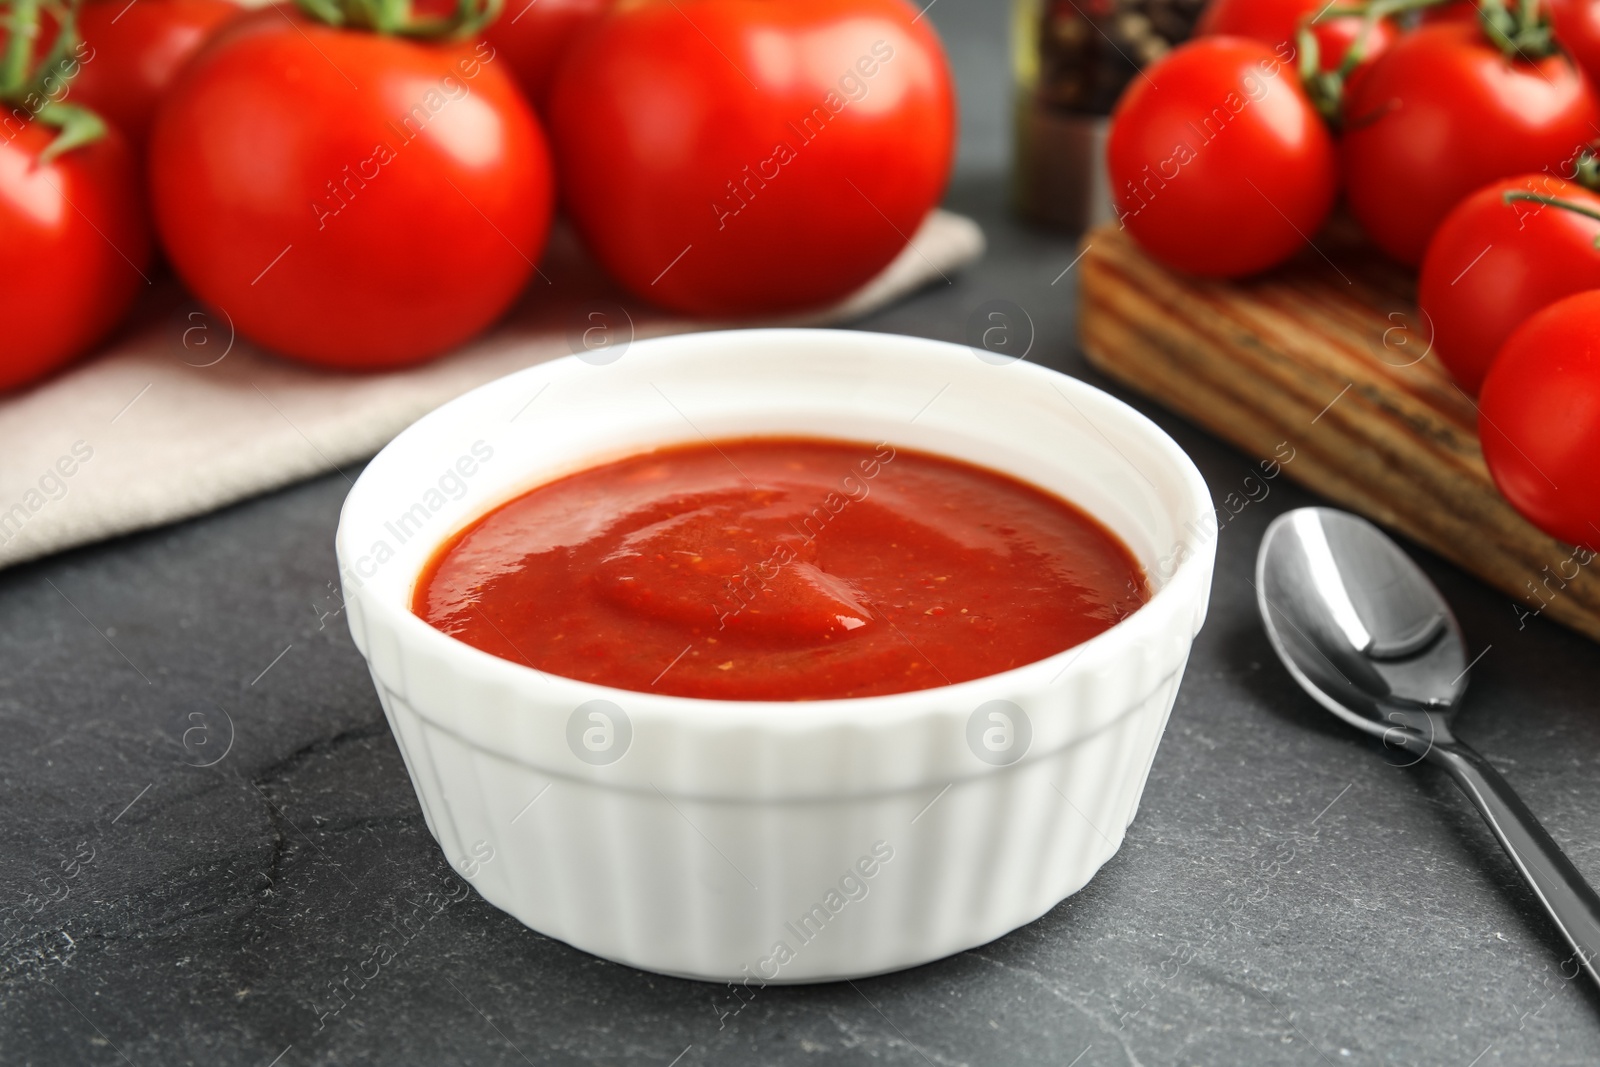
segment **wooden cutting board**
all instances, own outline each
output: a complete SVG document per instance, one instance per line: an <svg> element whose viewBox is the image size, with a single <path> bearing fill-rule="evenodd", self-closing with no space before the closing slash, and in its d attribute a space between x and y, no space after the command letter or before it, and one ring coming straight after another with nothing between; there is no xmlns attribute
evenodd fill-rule
<svg viewBox="0 0 1600 1067"><path fill-rule="evenodd" d="M1551 617L1600 642L1600 559L1544 535L1517 514L1494 487L1481 454L1474 401L1454 384L1430 348L1431 328L1416 307L1414 276L1361 245L1349 227L1331 227L1299 260L1269 276L1242 282L1201 281L1169 270L1145 255L1115 223L1087 233L1080 265L1080 343L1095 367L1266 462L1294 451L1282 472L1323 496L1417 541L1509 595L1507 609L1523 626L1535 616ZM1248 486L1217 500L1221 522L1248 496Z"/></svg>

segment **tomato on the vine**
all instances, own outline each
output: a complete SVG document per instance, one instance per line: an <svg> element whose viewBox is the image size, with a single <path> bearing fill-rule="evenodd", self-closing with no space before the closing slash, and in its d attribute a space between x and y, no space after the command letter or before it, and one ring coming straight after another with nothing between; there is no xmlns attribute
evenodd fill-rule
<svg viewBox="0 0 1600 1067"><path fill-rule="evenodd" d="M1571 293L1600 288L1600 220L1529 197L1553 198L1577 207L1600 212L1600 196L1567 181L1543 175L1526 175L1493 183L1457 204L1435 232L1422 264L1417 295L1431 325L1434 349L1463 389L1476 394L1500 347L1514 330L1533 313Z"/></svg>
<svg viewBox="0 0 1600 1067"><path fill-rule="evenodd" d="M1371 239L1395 260L1414 265L1421 260L1430 236L1452 207L1474 190L1502 177L1564 166L1600 131L1600 112L1585 80L1567 57L1557 53L1530 61L1506 56L1476 25L1447 22L1424 26L1399 38L1351 86L1345 102L1341 155L1344 184L1350 209Z"/></svg>
<svg viewBox="0 0 1600 1067"><path fill-rule="evenodd" d="M418 362L472 337L502 313L525 286L546 239L553 197L547 148L537 121L489 44L428 44L360 29L340 29L275 8L232 25L186 65L158 111L149 146L152 195L160 238L177 272L201 299L227 312L241 334L283 354L334 367L375 368Z"/></svg>
<svg viewBox="0 0 1600 1067"><path fill-rule="evenodd" d="M150 235L141 193L139 169L126 141L94 112L65 100L88 52L77 35L73 7L43 10L38 5L0 4L0 217L0 391L16 388L61 367L103 338L127 311L142 283L150 255Z"/></svg>
<svg viewBox="0 0 1600 1067"><path fill-rule="evenodd" d="M71 84L71 101L91 107L118 128L136 146L143 146L158 101L185 62L225 23L240 16L243 10L229 0L143 0L129 5L125 0L92 0L81 7L77 25L88 50L81 70Z"/></svg>
<svg viewBox="0 0 1600 1067"><path fill-rule="evenodd" d="M521 87L529 100L543 114L547 112L548 96L557 68L577 36L607 14L617 0L509 0L501 14L485 31L485 37L510 64Z"/></svg>
<svg viewBox="0 0 1600 1067"><path fill-rule="evenodd" d="M728 316L816 307L844 298L876 275L901 252L944 190L953 152L955 109L950 74L934 29L906 0L809 0L801 4L762 0L648 0L623 6L580 38L557 74L550 102L550 121L565 203L593 253L612 274L641 297L690 314Z"/></svg>
<svg viewBox="0 0 1600 1067"><path fill-rule="evenodd" d="M1363 15L1339 15L1318 19L1317 15L1329 6L1326 0L1210 0L1202 12L1196 26L1196 36L1238 36L1258 41L1274 49L1277 55L1291 55L1299 46L1298 35L1302 25L1308 26L1317 45L1318 65L1324 72L1338 69L1355 42L1362 38ZM1369 63L1392 43L1399 31L1392 19L1383 18L1375 21L1364 38L1362 63ZM1287 53L1278 46L1287 46Z"/></svg>
<svg viewBox="0 0 1600 1067"><path fill-rule="evenodd" d="M1535 314L1514 332L1498 354L1481 393L1479 430L1486 462L1498 487L1517 510L1543 531L1563 541L1600 551L1600 400L1600 291L1591 290L1564 298Z"/></svg>
<svg viewBox="0 0 1600 1067"><path fill-rule="evenodd" d="M116 131L47 159L44 154L60 132L35 120L17 121L14 134L0 141L0 278L0 337L0 391L28 383L69 362L102 339L118 323L145 282L142 273L150 259L150 236L140 189L139 172L132 151Z"/></svg>
<svg viewBox="0 0 1600 1067"><path fill-rule="evenodd" d="M1243 276L1274 266L1295 253L1320 227L1332 205L1337 187L1333 139L1290 68L1264 44L1234 36L1196 39L1173 51L1132 82L1116 107L1107 150L1112 197L1122 222L1145 249L1167 264L1190 273L1211 276Z"/></svg>

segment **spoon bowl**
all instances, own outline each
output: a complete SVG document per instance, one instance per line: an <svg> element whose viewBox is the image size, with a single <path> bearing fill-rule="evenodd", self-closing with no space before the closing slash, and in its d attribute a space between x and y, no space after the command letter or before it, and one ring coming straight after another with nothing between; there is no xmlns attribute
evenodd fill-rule
<svg viewBox="0 0 1600 1067"><path fill-rule="evenodd" d="M1299 683L1323 706L1357 728L1379 737L1391 737L1395 725L1420 725L1420 711L1442 725L1456 709L1467 687L1468 673L1464 639L1452 610L1426 575L1390 538L1364 519L1332 508L1303 508L1278 517L1267 530L1258 556L1256 582L1258 604L1274 649Z"/></svg>
<svg viewBox="0 0 1600 1067"><path fill-rule="evenodd" d="M1464 696L1470 667L1460 626L1446 601L1416 563L1379 528L1355 515L1329 508L1303 508L1280 515L1267 530L1258 553L1255 584L1259 608L1271 644L1293 677L1321 705L1352 726L1443 767L1470 798L1573 948L1577 962L1600 983L1600 898L1501 775L1481 755L1453 736L1449 725Z"/></svg>

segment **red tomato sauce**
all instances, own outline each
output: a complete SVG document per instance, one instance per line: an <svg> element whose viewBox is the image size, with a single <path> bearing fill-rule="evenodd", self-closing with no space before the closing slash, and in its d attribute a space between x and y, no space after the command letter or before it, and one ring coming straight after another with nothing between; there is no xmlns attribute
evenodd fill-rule
<svg viewBox="0 0 1600 1067"><path fill-rule="evenodd" d="M412 610L425 621L474 647L545 672L625 689L713 699L806 700L881 695L965 681L1038 661L1100 633L1143 604L1150 596L1142 570L1129 550L1096 520L1059 498L997 472L931 454L833 440L760 438L666 448L586 470L533 489L480 518L442 545L418 578Z"/></svg>

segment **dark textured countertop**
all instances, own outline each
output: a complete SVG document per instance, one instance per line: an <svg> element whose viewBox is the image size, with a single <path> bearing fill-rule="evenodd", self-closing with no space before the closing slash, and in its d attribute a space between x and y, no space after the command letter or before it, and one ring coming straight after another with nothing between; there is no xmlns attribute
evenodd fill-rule
<svg viewBox="0 0 1600 1067"><path fill-rule="evenodd" d="M1312 498L1280 478L1222 529L1214 599L1136 819L1120 852L1081 893L1002 941L911 971L852 984L766 989L740 1008L721 987L659 977L601 961L533 932L483 902L453 874L429 835L362 663L339 614L332 537L347 482L337 473L206 518L0 572L0 1062L8 1065L619 1064L689 1067L704 1064L1268 1064L1569 1065L1600 1063L1600 995L1572 975L1552 930L1476 815L1446 780L1342 729L1294 688L1265 643L1246 578L1269 519ZM1459 731L1503 770L1586 874L1600 880L1600 649L1538 618L1521 626L1512 602L1451 567L1418 553L1459 612L1478 662ZM1103 385L1074 352L1069 240L1020 229L1004 213L1004 17L989 0L945 0L935 9L962 78L967 119L961 170L949 203L983 222L992 245L984 264L861 325L960 341L970 313L987 299L1013 300L1033 317L1038 360ZM1139 401L1195 458L1219 501L1241 488L1257 462ZM332 990L386 936L396 952L335 1016ZM227 756L203 769L183 735L197 727Z"/></svg>

